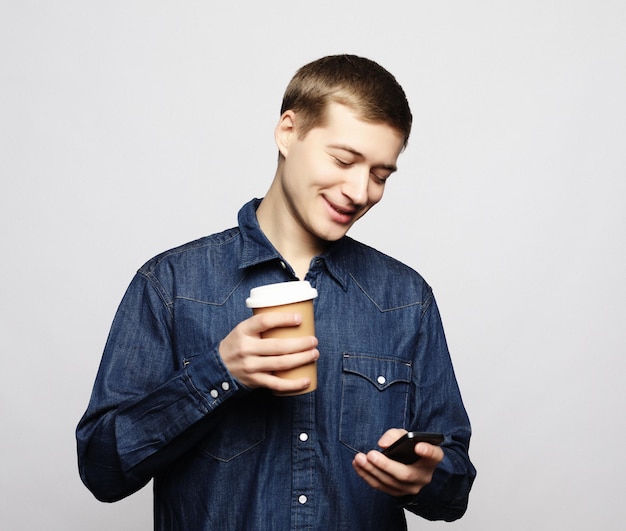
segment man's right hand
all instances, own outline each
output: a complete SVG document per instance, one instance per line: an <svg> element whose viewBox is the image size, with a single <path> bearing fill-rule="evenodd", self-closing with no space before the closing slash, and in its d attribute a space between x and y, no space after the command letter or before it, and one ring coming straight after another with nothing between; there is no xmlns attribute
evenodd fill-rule
<svg viewBox="0 0 626 531"><path fill-rule="evenodd" d="M289 380L275 376L272 372L292 369L310 363L318 359L317 340L314 336L309 336L294 338L262 338L261 334L270 329L279 327L298 326L301 322L300 314L284 313L261 313L242 321L222 341L219 346L219 352L225 365L231 374L246 387L253 388L264 387L279 392L297 392L306 389L311 383L308 378Z"/></svg>

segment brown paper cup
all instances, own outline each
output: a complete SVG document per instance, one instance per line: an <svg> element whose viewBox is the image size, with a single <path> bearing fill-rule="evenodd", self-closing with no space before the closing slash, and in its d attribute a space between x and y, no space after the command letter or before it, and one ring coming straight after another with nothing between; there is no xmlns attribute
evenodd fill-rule
<svg viewBox="0 0 626 531"><path fill-rule="evenodd" d="M300 325L292 327L273 328L263 333L261 337L285 338L315 335L313 304L313 300L317 295L317 291L311 287L308 281L294 281L267 285L252 289L246 303L256 314L271 312L279 312L298 313L303 317ZM316 361L293 369L284 371L277 371L273 374L279 377L293 380L308 376L312 384L306 389L298 392L274 393L281 396L291 396L309 393L317 389L317 366Z"/></svg>

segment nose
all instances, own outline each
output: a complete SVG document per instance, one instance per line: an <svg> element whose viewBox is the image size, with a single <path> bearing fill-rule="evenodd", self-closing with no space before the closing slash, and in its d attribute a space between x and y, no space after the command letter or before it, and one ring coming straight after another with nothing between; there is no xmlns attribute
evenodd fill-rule
<svg viewBox="0 0 626 531"><path fill-rule="evenodd" d="M369 180L369 170L360 170L351 172L347 175L342 187L342 193L347 197L348 197L353 205L360 206L367 205Z"/></svg>

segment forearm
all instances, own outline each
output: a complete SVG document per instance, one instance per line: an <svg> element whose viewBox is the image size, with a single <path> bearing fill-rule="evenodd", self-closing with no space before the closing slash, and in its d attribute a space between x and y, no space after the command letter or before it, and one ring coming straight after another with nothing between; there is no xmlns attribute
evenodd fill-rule
<svg viewBox="0 0 626 531"><path fill-rule="evenodd" d="M455 520L463 515L467 507L469 493L476 474L468 454L471 434L471 426L461 396L450 357L438 309L435 300L431 298L430 303L425 310L421 324L416 365L429 368L421 371L415 382L418 399L415 403L414 413L411 426L419 431L430 431L441 432L446 436L442 446L444 453L444 459L436 468L431 482L414 498L405 505L408 510L431 520Z"/></svg>
<svg viewBox="0 0 626 531"><path fill-rule="evenodd" d="M120 461L115 434L115 426L116 412L112 411L97 421L93 420L86 423L82 421L79 425L77 431L79 473L83 482L98 500L109 502L116 501L138 490L150 480L150 475L135 475L130 471L124 472Z"/></svg>
<svg viewBox="0 0 626 531"><path fill-rule="evenodd" d="M145 485L153 476L173 462L208 432L234 395L241 392L222 364L217 361L215 350L192 358L185 367L166 382L152 391L127 399L116 405L110 405L110 397L107 401L100 400L104 393L105 384L97 380L92 404L78 426L77 433L80 475L83 481L99 500L112 501L125 497Z"/></svg>
<svg viewBox="0 0 626 531"><path fill-rule="evenodd" d="M451 521L461 518L467 509L469 493L476 475L476 471L464 450L460 448L444 447L444 459L435 470L431 483L424 487L418 495L406 498L402 500L404 508L429 520L438 520Z"/></svg>

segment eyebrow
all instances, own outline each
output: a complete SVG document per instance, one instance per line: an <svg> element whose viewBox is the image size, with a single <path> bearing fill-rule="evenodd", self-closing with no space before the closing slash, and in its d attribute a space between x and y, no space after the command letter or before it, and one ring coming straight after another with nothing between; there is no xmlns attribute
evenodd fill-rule
<svg viewBox="0 0 626 531"><path fill-rule="evenodd" d="M363 159L366 157L362 153L346 145L340 144L332 144L327 147L341 150L351 153L358 158ZM374 167L388 170L392 172L397 171L397 166L392 164L378 164Z"/></svg>

